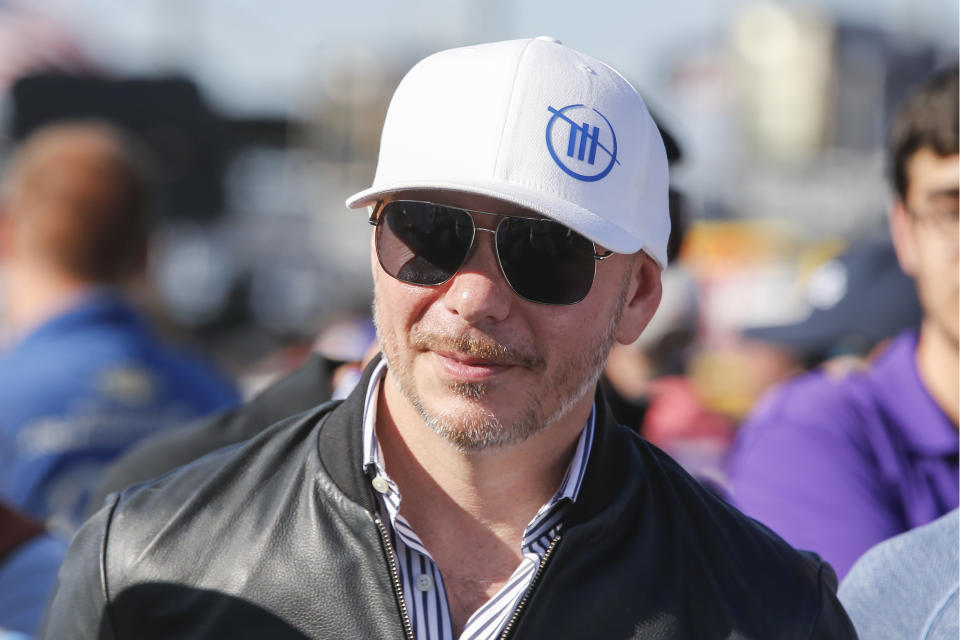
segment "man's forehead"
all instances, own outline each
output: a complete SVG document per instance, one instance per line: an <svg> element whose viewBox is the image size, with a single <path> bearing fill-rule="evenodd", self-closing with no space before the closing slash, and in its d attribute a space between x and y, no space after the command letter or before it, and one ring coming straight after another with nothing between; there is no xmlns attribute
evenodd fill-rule
<svg viewBox="0 0 960 640"><path fill-rule="evenodd" d="M907 166L908 183L911 188L921 191L924 198L934 194L941 194L945 196L956 193L960 184L960 155L956 154L944 156L940 155L928 148L922 148L913 154L908 161Z"/></svg>
<svg viewBox="0 0 960 640"><path fill-rule="evenodd" d="M926 202L956 199L958 190L960 186L960 158L957 154L942 156L927 147L917 150L906 162L907 178L907 201L916 206L921 206Z"/></svg>
<svg viewBox="0 0 960 640"><path fill-rule="evenodd" d="M427 202L487 213L534 218L549 218L549 217L521 205L501 199L480 194L456 190L438 189L431 189L427 190L412 190L396 192L386 197L384 201L409 200Z"/></svg>

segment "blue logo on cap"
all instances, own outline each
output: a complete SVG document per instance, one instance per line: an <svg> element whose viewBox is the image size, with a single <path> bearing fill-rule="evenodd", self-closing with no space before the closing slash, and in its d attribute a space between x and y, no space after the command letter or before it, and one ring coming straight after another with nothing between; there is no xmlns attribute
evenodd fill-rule
<svg viewBox="0 0 960 640"><path fill-rule="evenodd" d="M617 158L617 140L612 126L607 118L597 110L581 104L574 104L558 109L547 107L552 115L546 126L546 142L549 153L558 166L566 173L576 179L589 182L601 180L610 172L614 164L620 164ZM559 120L568 125L555 127ZM563 156L557 153L558 147L563 152Z"/></svg>

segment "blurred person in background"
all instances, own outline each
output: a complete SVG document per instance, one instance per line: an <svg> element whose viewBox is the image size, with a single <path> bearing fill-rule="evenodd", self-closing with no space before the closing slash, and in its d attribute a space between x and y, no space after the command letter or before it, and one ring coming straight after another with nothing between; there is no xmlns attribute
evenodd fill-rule
<svg viewBox="0 0 960 640"><path fill-rule="evenodd" d="M44 531L42 526L0 502L0 639L31 636L39 631L40 624L61 563L66 552L66 543Z"/></svg>
<svg viewBox="0 0 960 640"><path fill-rule="evenodd" d="M642 433L642 424L650 402L650 383L654 378L681 371L684 366L685 350L696 337L698 309L696 285L676 263L688 225L687 202L680 192L670 186L668 193L670 231L667 244L668 265L661 277L663 294L656 312L639 338L631 345L613 344L600 382L615 416L620 423ZM676 139L666 127L651 113L663 141L670 169L683 159L683 152Z"/></svg>
<svg viewBox="0 0 960 640"><path fill-rule="evenodd" d="M367 360L375 354L369 352L376 342L373 324L369 315L337 317L321 331L314 343L313 353L299 367L276 380L243 405L220 412L175 429L167 430L144 440L119 457L104 473L89 503L87 515L92 515L100 508L109 494L120 491L133 484L151 479L222 447L248 440L275 423L305 411L331 399L342 399L352 391Z"/></svg>
<svg viewBox="0 0 960 640"><path fill-rule="evenodd" d="M960 635L960 608L957 603L960 584L958 573L958 513L956 509L930 523L916 528L879 543L858 559L842 583L838 593L862 640L956 640Z"/></svg>
<svg viewBox="0 0 960 640"><path fill-rule="evenodd" d="M889 340L905 330L919 328L923 315L913 280L901 268L888 232L886 237L869 237L856 240L838 256L819 265L807 279L804 295L813 310L802 321L792 324L748 327L741 332L746 341L769 344L787 351L804 371L824 367L828 374L842 375L852 368L867 367L871 357L883 349Z"/></svg>
<svg viewBox="0 0 960 640"><path fill-rule="evenodd" d="M620 423L637 431L647 440L665 451L695 477L714 489L721 490L724 485L723 461L733 437L734 421L706 407L689 375L688 364L700 337L700 307L698 285L678 258L688 224L686 204L682 194L671 188L669 196L671 227L668 248L669 265L662 275L663 294L657 312L637 340L631 344L615 344L610 351L600 383L614 414ZM661 126L670 165L681 158L678 146Z"/></svg>
<svg viewBox="0 0 960 640"><path fill-rule="evenodd" d="M648 441L665 451L697 479L720 493L725 485L723 462L733 438L735 421L709 407L700 392L697 381L690 374L689 363L699 344L699 296L696 283L682 266L671 265L663 273L663 299L653 320L638 340L629 345L617 345L611 350L602 381L614 413L623 424L636 430Z"/></svg>
<svg viewBox="0 0 960 640"><path fill-rule="evenodd" d="M233 404L239 400L233 385L198 357L163 344L123 297L123 288L144 266L147 237L148 187L141 161L127 135L104 123L74 121L50 125L34 132L17 149L5 173L0 194L0 267L3 279L4 317L12 341L0 358L0 497L59 534L69 535L81 521L89 495L105 466L141 438Z"/></svg>
<svg viewBox="0 0 960 640"><path fill-rule="evenodd" d="M348 207L368 209L377 334L383 356L374 359L349 397L279 423L256 437L113 497L76 534L60 577L45 633L48 638L332 638L695 638L726 637L853 638L854 631L835 596L836 576L822 560L793 550L777 536L709 492L665 455L613 419L597 383L611 344L634 342L657 308L669 230L666 157L660 137L640 95L612 68L547 37L458 48L427 57L406 74L389 104L373 186L349 198Z"/></svg>
<svg viewBox="0 0 960 640"><path fill-rule="evenodd" d="M840 377L819 371L792 380L765 397L738 435L731 462L732 498L735 504L785 537L794 546L819 552L843 576L866 549L885 539L931 521L957 507L958 496L958 248L958 84L956 67L939 74L908 99L892 123L888 144L895 199L890 212L890 229L901 268L915 281L924 316L918 331L908 330L893 339L866 371L852 371Z"/></svg>
<svg viewBox="0 0 960 640"><path fill-rule="evenodd" d="M696 284L689 275L672 263L661 276L664 292L656 314L637 341L628 345L615 345L611 350L601 381L613 411L621 423L643 434L645 422L654 394L653 386L656 380L685 374L687 353L697 338L699 305Z"/></svg>

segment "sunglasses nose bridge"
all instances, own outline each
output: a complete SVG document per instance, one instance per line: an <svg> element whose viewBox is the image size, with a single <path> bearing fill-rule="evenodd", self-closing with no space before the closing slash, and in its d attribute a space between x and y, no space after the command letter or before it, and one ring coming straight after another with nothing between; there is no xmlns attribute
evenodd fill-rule
<svg viewBox="0 0 960 640"><path fill-rule="evenodd" d="M481 233L496 234L496 225L492 228L483 224L488 215L481 212L466 211L470 218L471 236L470 245L464 258L461 268L465 267L467 263L471 261L478 250L478 245L481 244ZM492 248L496 255L495 242Z"/></svg>
<svg viewBox="0 0 960 640"><path fill-rule="evenodd" d="M494 282L498 281L512 290L512 286L506 278L499 255L496 240L497 229L501 219L493 219L493 228L483 226L481 217L492 216L492 214L479 214L475 212L470 212L471 216L472 230L471 243L454 278L466 273L484 276ZM489 236L489 243L483 239ZM479 253L485 253L481 257Z"/></svg>
<svg viewBox="0 0 960 640"><path fill-rule="evenodd" d="M474 219L474 226L471 244L461 266L461 270L466 269L472 262L474 270L482 272L486 270L476 264L477 255L482 251L489 251L490 260L493 260L488 264L496 265L496 271L503 277L502 271L497 250L495 234L497 230L478 226ZM484 234L491 236L489 242L486 242L482 239L488 236ZM483 249L480 245L486 245Z"/></svg>

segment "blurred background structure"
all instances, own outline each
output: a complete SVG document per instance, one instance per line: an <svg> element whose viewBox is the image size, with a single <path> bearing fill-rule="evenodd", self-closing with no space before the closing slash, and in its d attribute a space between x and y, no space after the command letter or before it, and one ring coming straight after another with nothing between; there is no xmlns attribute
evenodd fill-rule
<svg viewBox="0 0 960 640"><path fill-rule="evenodd" d="M954 0L841 0L633 3L599 0L586 9L567 0L362 2L215 0L8 0L0 3L0 156L37 125L63 116L106 115L138 132L157 156L155 172L162 198L157 214L160 231L152 249L147 301L167 328L195 337L233 374L259 380L261 362L277 368L276 350L286 349L288 369L309 350L312 338L334 315L369 309L368 227L342 204L346 196L370 184L385 106L402 74L425 53L485 41L547 34L608 62L628 75L680 143L685 159L672 178L690 203L690 227L679 258L698 289L699 338L690 369L709 406L737 420L775 374L747 376L748 357L730 350L746 327L794 323L811 311L805 279L855 239L881 229L888 195L883 176L882 141L890 113L907 90L938 67L957 59L958 6Z"/></svg>

